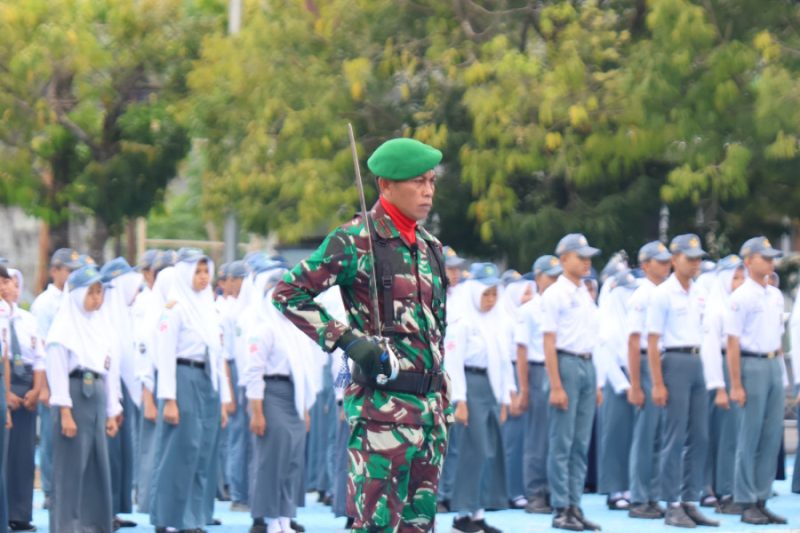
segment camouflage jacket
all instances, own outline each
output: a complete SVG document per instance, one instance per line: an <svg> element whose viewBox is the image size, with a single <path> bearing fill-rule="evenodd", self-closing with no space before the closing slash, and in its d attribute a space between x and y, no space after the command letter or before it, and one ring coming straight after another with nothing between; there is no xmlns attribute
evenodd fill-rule
<svg viewBox="0 0 800 533"><path fill-rule="evenodd" d="M311 256L294 267L276 288L273 297L274 305L293 323L328 352L333 351L340 336L349 329L365 334L373 332L369 280L372 271L367 232L361 217L357 217L334 230ZM384 241L391 251L393 280L394 332L387 335L399 359L401 370L419 372L443 370L446 290L442 273L430 247L437 247L441 258L441 243L421 227L417 227L417 246L409 246L400 235L390 217L378 202L370 213L374 230L373 239ZM370 389L352 382L345 392L344 406L350 420L361 418L379 422L415 425L432 425L444 422L444 411L449 406L446 383L442 391L421 396ZM350 325L334 320L313 298L333 285L339 285ZM382 287L378 286L380 309L383 309Z"/></svg>

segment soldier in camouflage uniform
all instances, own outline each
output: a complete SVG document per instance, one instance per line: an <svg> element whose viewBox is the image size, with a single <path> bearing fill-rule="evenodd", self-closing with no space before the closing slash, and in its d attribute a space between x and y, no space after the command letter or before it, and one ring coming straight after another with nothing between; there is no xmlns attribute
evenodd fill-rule
<svg viewBox="0 0 800 533"><path fill-rule="evenodd" d="M380 146L367 163L378 179L381 197L369 214L374 248L380 318L373 315L369 288L373 258L369 252L369 237L361 215L334 230L311 256L296 266L277 287L272 301L299 328L328 352L340 347L353 361L353 381L345 390L344 407L352 429L349 440L348 515L355 518L353 532L416 532L433 530L437 487L447 441L447 418L450 412L443 362L443 340L445 332L446 281L440 243L415 221L425 219L431 207L435 188L434 168L442 158L440 151L412 139L393 139ZM379 386L374 377L389 371L381 357L384 351L372 337L377 317L382 325L382 332L397 356L400 370L397 378ZM313 298L333 285L339 285L348 316L348 325L335 320Z"/></svg>

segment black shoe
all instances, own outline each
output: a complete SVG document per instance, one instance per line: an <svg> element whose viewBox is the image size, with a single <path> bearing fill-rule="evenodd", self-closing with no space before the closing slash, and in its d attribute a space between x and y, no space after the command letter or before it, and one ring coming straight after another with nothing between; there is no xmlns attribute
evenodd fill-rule
<svg viewBox="0 0 800 533"><path fill-rule="evenodd" d="M717 507L716 512L720 514L733 515L741 515L743 510L741 505L734 502L732 497L729 495L720 498Z"/></svg>
<svg viewBox="0 0 800 533"><path fill-rule="evenodd" d="M213 526L218 526L222 525L222 522L220 520L216 518L212 518L210 522L206 525Z"/></svg>
<svg viewBox="0 0 800 533"><path fill-rule="evenodd" d="M582 523L566 509L555 509L555 515L552 522L552 528L574 531L583 531L584 527Z"/></svg>
<svg viewBox="0 0 800 533"><path fill-rule="evenodd" d="M32 523L28 522L13 521L9 521L9 531L16 532L34 532L38 529Z"/></svg>
<svg viewBox="0 0 800 533"><path fill-rule="evenodd" d="M118 517L114 517L114 524L115 528L127 528L136 527L138 523L128 520L122 519Z"/></svg>
<svg viewBox="0 0 800 533"><path fill-rule="evenodd" d="M689 528L696 528L697 524L688 516L682 506L674 506L670 505L666 510L665 515L665 524L676 527Z"/></svg>
<svg viewBox="0 0 800 533"><path fill-rule="evenodd" d="M617 511L622 511L630 509L630 501L623 497L613 498L613 499L609 496L607 499L607 506L610 510Z"/></svg>
<svg viewBox="0 0 800 533"><path fill-rule="evenodd" d="M700 507L716 507L718 504L718 500L714 494L708 494L710 495L703 496L700 501Z"/></svg>
<svg viewBox="0 0 800 533"><path fill-rule="evenodd" d="M350 517L348 517L346 523L344 530L349 530L353 528L354 520L354 518Z"/></svg>
<svg viewBox="0 0 800 533"><path fill-rule="evenodd" d="M291 529L297 533L303 533L305 532L305 528L294 520L290 520L290 525Z"/></svg>
<svg viewBox="0 0 800 533"><path fill-rule="evenodd" d="M756 505L759 511L768 519L770 524L787 524L787 519L778 515L774 514L773 512L766 508L766 504L765 500L759 500Z"/></svg>
<svg viewBox="0 0 800 533"><path fill-rule="evenodd" d="M650 501L648 504L652 510L659 512L660 518L664 518L666 513L666 510L656 501Z"/></svg>
<svg viewBox="0 0 800 533"><path fill-rule="evenodd" d="M701 513L697 507L690 503L682 503L682 506L686 514L698 525L702 526L715 527L719 527L720 523L718 521L712 520L708 518Z"/></svg>
<svg viewBox="0 0 800 533"><path fill-rule="evenodd" d="M754 504L743 504L743 509L741 517L742 522L754 525L765 525L769 524L769 518L761 512L761 510Z"/></svg>
<svg viewBox="0 0 800 533"><path fill-rule="evenodd" d="M323 490L319 490L318 493L318 502L323 502L325 499L327 493Z"/></svg>
<svg viewBox="0 0 800 533"><path fill-rule="evenodd" d="M600 525L589 520L585 517L580 507L576 506L571 506L569 510L575 519L576 518L582 525L585 531L601 531L602 529Z"/></svg>
<svg viewBox="0 0 800 533"><path fill-rule="evenodd" d="M631 505L627 515L631 518L646 519L658 519L664 517L658 510L651 507L649 503L635 503Z"/></svg>
<svg viewBox="0 0 800 533"><path fill-rule="evenodd" d="M469 516L465 516L458 518L454 519L452 527L452 533L483 533L483 529L477 525L477 523L473 522Z"/></svg>
<svg viewBox="0 0 800 533"><path fill-rule="evenodd" d="M525 508L526 513L547 514L551 514L553 511L548 502L546 497L542 495L536 495L529 501Z"/></svg>
<svg viewBox="0 0 800 533"><path fill-rule="evenodd" d="M437 503L437 513L449 513L450 511L450 503L448 499L444 499L446 500L442 500Z"/></svg>
<svg viewBox="0 0 800 533"><path fill-rule="evenodd" d="M502 533L502 531L488 524L484 518L480 520L473 520L473 523L477 525L484 533Z"/></svg>

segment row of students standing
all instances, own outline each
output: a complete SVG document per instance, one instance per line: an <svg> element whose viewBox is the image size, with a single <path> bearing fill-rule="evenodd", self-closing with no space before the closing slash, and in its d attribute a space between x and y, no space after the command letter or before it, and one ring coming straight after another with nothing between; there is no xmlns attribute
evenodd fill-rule
<svg viewBox="0 0 800 533"><path fill-rule="evenodd" d="M525 279L502 284L492 264L474 264L466 282L457 279L464 263L449 249L444 254L452 275L449 302L457 302L457 312L448 316L447 368L452 378L456 417L440 487L440 499L457 514L453 531L497 531L486 523L482 509L513 507L524 497L527 512L554 513L552 527L571 530L600 530L583 513L579 503L586 482L589 447L597 412L599 491L608 495L608 508L627 511L631 518L661 519L676 527L718 526L698 509L702 494L712 494L718 513L738 515L749 524L786 523L765 506L775 475L782 421L782 294L765 282L773 273L772 260L780 254L761 236L744 243L740 255L723 258L703 283L695 283L704 253L697 235L678 235L668 247L657 241L644 245L637 255L641 274L635 278L626 261L611 262L597 305L588 285L592 258L598 253L581 234L570 234L557 245L556 256L539 257L532 269L534 296L509 307L518 320L513 336L516 347L516 385L509 379L493 399L481 386L492 373L489 362L510 368L507 348L494 353L488 347L508 340L508 329L493 321L486 298L496 298L497 291L528 293ZM501 433L496 426L506 414L527 416L524 444L520 447L518 430L508 424ZM502 439L508 457L505 466L496 460L498 439ZM473 427L471 403L477 406L481 418L477 430ZM492 482L508 477L507 487L489 489ZM488 325L493 341L481 341L480 332ZM511 472L523 471L522 491ZM463 503L463 493L482 495ZM524 468L517 469L521 447Z"/></svg>

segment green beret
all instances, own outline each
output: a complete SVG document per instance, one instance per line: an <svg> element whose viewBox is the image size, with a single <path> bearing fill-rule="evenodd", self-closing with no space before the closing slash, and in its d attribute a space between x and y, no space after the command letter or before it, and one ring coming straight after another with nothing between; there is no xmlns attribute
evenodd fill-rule
<svg viewBox="0 0 800 533"><path fill-rule="evenodd" d="M367 162L368 167L372 173L379 177L389 180L400 181L411 179L421 175L435 167L442 160L442 154L439 150L414 139L406 138L396 138L387 141L377 148Z"/></svg>

